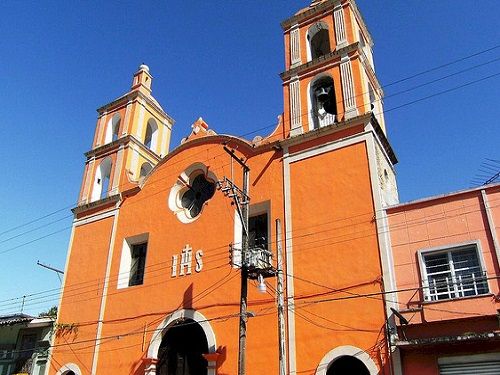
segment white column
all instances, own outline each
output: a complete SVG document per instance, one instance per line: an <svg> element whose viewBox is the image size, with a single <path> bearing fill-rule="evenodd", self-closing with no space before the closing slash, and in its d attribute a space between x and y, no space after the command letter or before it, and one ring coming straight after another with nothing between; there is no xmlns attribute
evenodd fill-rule
<svg viewBox="0 0 500 375"><path fill-rule="evenodd" d="M132 173L131 177L133 180L137 180L139 178L139 174L137 173L138 169L139 155L138 149L137 151L135 144L131 144L130 147L132 154L131 162L130 166L130 170Z"/></svg>
<svg viewBox="0 0 500 375"><path fill-rule="evenodd" d="M342 86L344 106L345 110L345 120L349 119L358 115L358 111L356 107L355 95L351 64L351 62L347 54L342 57L340 66Z"/></svg>
<svg viewBox="0 0 500 375"><path fill-rule="evenodd" d="M144 141L142 137L142 133L144 125L144 115L145 109L143 103L140 101L138 102L139 106L139 113L137 126L136 133L136 138L142 142Z"/></svg>
<svg viewBox="0 0 500 375"><path fill-rule="evenodd" d="M290 132L291 136L302 134L302 118L301 111L300 88L300 83L297 76L291 79L289 87L290 103L290 122L291 128Z"/></svg>
<svg viewBox="0 0 500 375"><path fill-rule="evenodd" d="M488 227L493 243L495 251L497 258L497 262L500 266L500 244L499 244L494 221L493 216L488 198L486 191L482 188L481 193L482 199L485 210Z"/></svg>
<svg viewBox="0 0 500 375"><path fill-rule="evenodd" d="M123 145L121 145L118 151L116 161L114 168L114 172L112 184L112 187L109 194L110 196L118 193L120 189L119 188L119 184L122 170L123 160L123 154L124 152Z"/></svg>
<svg viewBox="0 0 500 375"><path fill-rule="evenodd" d="M167 120L163 120L162 134L161 147L160 151L161 157L164 157L168 152L168 141L169 143L168 136L169 131L170 133L170 128L168 123Z"/></svg>
<svg viewBox="0 0 500 375"><path fill-rule="evenodd" d="M89 192L90 180L91 180L94 167L95 160L93 157L89 162L87 166L86 171L84 178L85 178L84 183L84 187L82 193L81 199L81 203L86 203L90 200L88 198Z"/></svg>
<svg viewBox="0 0 500 375"><path fill-rule="evenodd" d="M291 63L292 67L301 64L300 45L300 41L299 30L298 25L294 25L291 30L290 33L290 53Z"/></svg>
<svg viewBox="0 0 500 375"><path fill-rule="evenodd" d="M92 191L91 193L91 188L94 184L93 183L95 178L95 174L96 166L95 157L94 157L90 160L89 165L88 172L86 180L86 185L84 193L83 199L85 199L85 203L89 202L91 201L91 197Z"/></svg>
<svg viewBox="0 0 500 375"><path fill-rule="evenodd" d="M97 124L96 135L95 147L97 147L102 144L101 143L102 138L103 139L106 126L107 115L106 111L99 119Z"/></svg>
<svg viewBox="0 0 500 375"><path fill-rule="evenodd" d="M129 129L130 110L131 110L132 101L130 101L127 103L126 110L124 120L122 128L122 135L126 135L129 131L130 127Z"/></svg>
<svg viewBox="0 0 500 375"><path fill-rule="evenodd" d="M335 7L334 12L334 18L335 30L337 49L341 48L347 45L347 40L345 26L344 18L344 14L342 6L340 4Z"/></svg>

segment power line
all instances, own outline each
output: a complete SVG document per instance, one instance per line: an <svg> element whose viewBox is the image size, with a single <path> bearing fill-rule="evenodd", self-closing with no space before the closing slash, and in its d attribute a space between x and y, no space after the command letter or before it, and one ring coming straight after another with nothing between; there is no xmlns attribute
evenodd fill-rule
<svg viewBox="0 0 500 375"><path fill-rule="evenodd" d="M449 62L423 71L398 80L382 86L383 87L391 86L440 69L477 56L494 50L500 48L500 45L494 46ZM420 84L412 88L411 88L385 97L387 98L411 91L417 88L463 73L499 60L499 58L480 64L471 67L422 84ZM4 234L15 230L51 216L55 214L68 209L74 207L74 203L65 207L49 213L24 223L0 232L0 236ZM388 112L401 107L416 103L423 100L467 86L475 82L471 82L471 83L438 93L428 97L422 98L387 111L383 111L382 113ZM271 127L276 127L276 123L242 134L235 137L244 137L255 133L259 131L265 130ZM364 92L354 96L357 97L365 95L369 92ZM498 74L479 80L480 81L494 77ZM305 113L300 117L308 116L310 113ZM337 104L341 104L342 102L338 100ZM359 109L361 106L357 106Z"/></svg>
<svg viewBox="0 0 500 375"><path fill-rule="evenodd" d="M315 228L340 221L348 220L349 218L342 218L294 230L294 235L288 239L296 239L308 237L313 237L312 241L300 244L301 246L294 245L294 252L298 251L302 252L309 248L314 249L319 245L307 246L319 242L323 242L321 246L333 245L366 237L376 235L375 230L371 228L353 233L343 234L335 236L331 236L319 239L315 238L319 233L325 233L344 228L350 227L353 223L348 223L345 225L298 235L298 232L310 228ZM468 207L475 207L476 203L468 206L461 206L448 212L446 216L434 218L430 220L426 218L424 220L418 219L414 221L409 221L396 225L390 226L391 231L404 227L410 228L413 225L420 225L424 223L428 224L438 220L444 220L454 217L466 215L475 212L479 212L485 210L482 208L465 211ZM99 288L86 291L86 285L75 289L75 285L88 284L92 288L97 283L97 287L102 280L98 279L92 281L75 284L70 289L64 288L65 293L72 291L77 291L76 295L94 291L99 292ZM163 270L163 267L155 270L152 267L161 266L167 267L171 264L171 260L146 266L146 270L145 274ZM227 257L226 251L222 251L207 256L206 258L210 258L214 257L213 262ZM206 252L227 248L227 245L223 245L206 250ZM119 274L109 278L110 281L116 281L123 274ZM19 297L1 302L6 302L23 298ZM49 296L42 296L34 299L35 300L43 299ZM449 214L453 211L458 212L453 216ZM386 229L383 233L389 233L389 228ZM444 235L439 238L445 238L449 235ZM370 219L372 214L364 214L363 216L370 215ZM272 242L268 242L268 246L272 245ZM16 304L16 302L11 302L10 305ZM44 292L40 292L33 295L41 294ZM31 305L28 301L25 305ZM291 230L285 233L290 234ZM54 295L59 295L59 291ZM210 262L204 262L205 265ZM418 240L411 243L419 242ZM69 297L73 296L70 293ZM40 304L40 301L35 304ZM337 239L334 241L330 240Z"/></svg>

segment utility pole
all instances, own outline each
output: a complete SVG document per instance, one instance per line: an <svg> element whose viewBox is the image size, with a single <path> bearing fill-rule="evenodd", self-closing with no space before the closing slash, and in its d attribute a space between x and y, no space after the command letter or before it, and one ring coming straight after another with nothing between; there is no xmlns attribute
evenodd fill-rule
<svg viewBox="0 0 500 375"><path fill-rule="evenodd" d="M60 281L61 282L62 282L61 277L58 275L62 274L63 276L64 272L64 271L58 269L41 263L38 259L37 264L38 265L42 267L55 272L58 277Z"/></svg>
<svg viewBox="0 0 500 375"><path fill-rule="evenodd" d="M238 158L232 150L224 146L224 150L243 168L243 190L239 189L233 182L225 177L223 181L219 182L219 188L223 193L232 198L236 206L242 225L241 264L241 287L240 304L239 327L239 341L238 364L238 375L246 375L246 347L247 311L248 275L248 247L249 201L250 199L248 195L249 183L249 175L250 169L243 161Z"/></svg>
<svg viewBox="0 0 500 375"><path fill-rule="evenodd" d="M277 268L276 272L277 276L277 297L278 319L279 356L279 375L286 375L286 362L285 339L284 305L284 298L283 283L284 279L283 268L282 240L281 227L281 223L280 219L276 219L276 233L277 241L276 239L277 251Z"/></svg>

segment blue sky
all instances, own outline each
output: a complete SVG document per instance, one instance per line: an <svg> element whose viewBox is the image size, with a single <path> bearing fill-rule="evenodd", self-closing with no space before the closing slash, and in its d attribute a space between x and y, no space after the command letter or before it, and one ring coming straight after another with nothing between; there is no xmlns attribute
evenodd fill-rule
<svg viewBox="0 0 500 375"><path fill-rule="evenodd" d="M154 77L152 93L175 120L171 149L190 131L190 125L201 115L217 133L245 134L264 127L271 130L283 108L280 74L284 69L283 40L280 22L310 3L306 0L192 1L117 2L7 1L1 4L0 75L0 136L3 142L0 151L5 180L0 186L0 315L20 310L21 296L59 288L57 275L36 265L37 260L64 269L71 224L71 208L77 200L84 166L84 152L90 149L96 121L95 109L126 92L130 87L132 76L141 62L148 64ZM376 72L383 86L479 52L491 49L474 57L385 88L386 121L389 139L399 159L397 171L401 202L467 188L485 158L499 159L500 76L489 77L500 72L500 33L498 23L498 2L485 0L477 3L449 0L432 2L373 0L359 0L358 5L375 40L374 53ZM56 291L26 298L25 312L36 313L58 303ZM412 104L408 103L481 79L477 83ZM56 211L60 211L32 224L24 224Z"/></svg>

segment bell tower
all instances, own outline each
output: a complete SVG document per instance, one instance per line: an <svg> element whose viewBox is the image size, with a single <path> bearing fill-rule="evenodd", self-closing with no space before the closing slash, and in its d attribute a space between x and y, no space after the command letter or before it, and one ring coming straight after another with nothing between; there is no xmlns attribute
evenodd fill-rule
<svg viewBox="0 0 500 375"><path fill-rule="evenodd" d="M164 110L151 94L152 77L147 66L142 64L134 75L131 90L125 94L98 109L98 118L93 142L91 150L85 153L86 161L84 176L79 198L79 206L91 204L93 206L137 185L168 152L172 128L174 121Z"/></svg>
<svg viewBox="0 0 500 375"><path fill-rule="evenodd" d="M284 115L285 137L291 137L348 120L372 111L381 128L385 132L382 101L383 93L374 71L372 52L373 41L354 0L314 0L308 7L301 10L281 24L285 39L285 71L280 75L283 81L285 108Z"/></svg>

